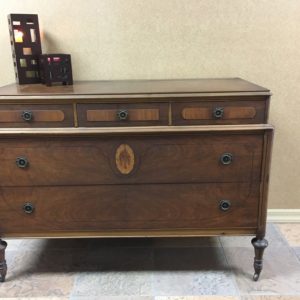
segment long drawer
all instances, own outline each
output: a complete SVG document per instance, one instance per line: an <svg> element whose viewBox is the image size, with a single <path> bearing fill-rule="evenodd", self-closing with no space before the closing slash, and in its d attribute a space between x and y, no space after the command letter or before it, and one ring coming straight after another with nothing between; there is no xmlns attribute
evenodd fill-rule
<svg viewBox="0 0 300 300"><path fill-rule="evenodd" d="M263 145L263 131L255 134L248 133L240 134L222 132L211 135L204 132L191 134L185 133L124 136L72 137L20 137L16 139L9 139L1 138L0 143L0 186L48 186L118 184L172 183L232 182L260 182Z"/></svg>
<svg viewBox="0 0 300 300"><path fill-rule="evenodd" d="M257 227L259 195L259 183L244 183L240 184L232 183L214 184L190 184L132 185L102 186L50 187L2 188L0 195L0 234L13 233L80 231L125 230L157 230L221 228L252 227Z"/></svg>

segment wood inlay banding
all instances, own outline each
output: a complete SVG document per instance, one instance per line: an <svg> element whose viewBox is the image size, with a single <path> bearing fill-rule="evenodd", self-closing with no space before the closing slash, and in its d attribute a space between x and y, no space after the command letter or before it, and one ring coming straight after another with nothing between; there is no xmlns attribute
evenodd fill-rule
<svg viewBox="0 0 300 300"><path fill-rule="evenodd" d="M182 110L182 118L185 120L207 120L214 119L213 115L213 111L212 108L206 107L187 107ZM224 115L221 119L253 119L256 115L256 109L253 107L224 107Z"/></svg>
<svg viewBox="0 0 300 300"><path fill-rule="evenodd" d="M74 122L74 126L77 127L78 127L78 119L77 104L75 103L73 103L73 108Z"/></svg>
<svg viewBox="0 0 300 300"><path fill-rule="evenodd" d="M33 121L38 122L60 122L64 121L65 117L64 112L60 110L31 110L31 111L33 115ZM22 114L23 110L0 110L0 122L25 122L22 118Z"/></svg>
<svg viewBox="0 0 300 300"><path fill-rule="evenodd" d="M158 121L159 119L159 109L129 109L128 112L128 121ZM117 114L118 110L114 109L105 109L101 110L87 110L87 120L91 122L112 121L118 121L117 116Z"/></svg>
<svg viewBox="0 0 300 300"><path fill-rule="evenodd" d="M224 118L227 119L252 119L255 117L256 113L256 109L253 107L229 107L224 109Z"/></svg>
<svg viewBox="0 0 300 300"><path fill-rule="evenodd" d="M195 108L184 108L182 112L182 115L183 119L188 120L207 119L211 119L212 114L210 110L210 108L204 107L199 107Z"/></svg>

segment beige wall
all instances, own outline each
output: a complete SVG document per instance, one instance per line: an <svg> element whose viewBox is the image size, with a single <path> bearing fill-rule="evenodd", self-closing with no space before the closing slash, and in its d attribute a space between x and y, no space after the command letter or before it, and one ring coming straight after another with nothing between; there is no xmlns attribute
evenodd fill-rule
<svg viewBox="0 0 300 300"><path fill-rule="evenodd" d="M270 88L274 94L271 105L270 122L276 126L270 193L270 208L300 208L300 55L300 0L98 0L8 0L0 0L0 85L13 82L14 77L6 16L10 13L38 13L43 39L43 52L63 52L72 54L74 78L78 80L85 79L175 78L210 77L241 77Z"/></svg>

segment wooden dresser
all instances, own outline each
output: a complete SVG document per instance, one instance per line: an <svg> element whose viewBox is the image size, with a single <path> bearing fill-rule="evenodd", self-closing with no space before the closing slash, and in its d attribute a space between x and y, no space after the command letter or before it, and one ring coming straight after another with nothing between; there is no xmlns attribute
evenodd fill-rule
<svg viewBox="0 0 300 300"><path fill-rule="evenodd" d="M273 127L267 124L270 94L269 90L238 78L228 79L155 80L77 82L73 86L11 85L0 88L0 237L42 237L129 237L241 235L254 235L252 242L255 249L254 267L255 271L254 280L257 280L262 269L262 256L267 244L265 237L268 184ZM0 240L0 267L1 281L5 280L7 269L5 258L6 241Z"/></svg>

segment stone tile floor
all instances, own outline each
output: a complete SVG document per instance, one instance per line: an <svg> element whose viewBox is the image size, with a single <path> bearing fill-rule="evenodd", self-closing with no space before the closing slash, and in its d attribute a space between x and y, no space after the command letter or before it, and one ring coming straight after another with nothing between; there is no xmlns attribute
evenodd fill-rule
<svg viewBox="0 0 300 300"><path fill-rule="evenodd" d="M179 239L175 238L139 239L89 239L7 240L8 244L6 255L9 269L5 283L0 284L0 299L6 299L83 300L87 299L114 300L232 300L300 300L300 224L268 224L267 235L269 246L265 253L264 269L258 282L252 282L254 253L250 237L191 238Z"/></svg>

